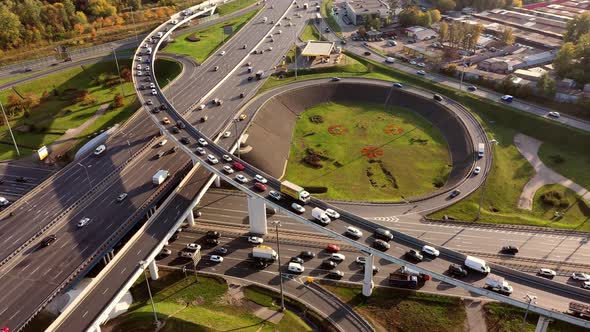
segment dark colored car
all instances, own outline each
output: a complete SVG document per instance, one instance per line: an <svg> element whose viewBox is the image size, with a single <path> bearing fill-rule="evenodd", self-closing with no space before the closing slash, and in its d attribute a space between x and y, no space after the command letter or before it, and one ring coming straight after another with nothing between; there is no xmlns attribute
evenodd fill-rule
<svg viewBox="0 0 590 332"><path fill-rule="evenodd" d="M468 86L467 89L469 91L476 91L477 89L475 86L471 85L472 86Z"/></svg>
<svg viewBox="0 0 590 332"><path fill-rule="evenodd" d="M334 279L339 279L343 278L344 274L342 271L337 270L335 271L330 271L326 276L327 278Z"/></svg>
<svg viewBox="0 0 590 332"><path fill-rule="evenodd" d="M454 198L460 195L461 193L461 191L457 190L453 190L453 191L449 196L450 198Z"/></svg>
<svg viewBox="0 0 590 332"><path fill-rule="evenodd" d="M190 139L187 137L182 137L180 141L182 142L180 143L186 144L184 145L190 144Z"/></svg>
<svg viewBox="0 0 590 332"><path fill-rule="evenodd" d="M302 251L299 256L305 259L311 259L315 257L315 253L314 253L310 251Z"/></svg>
<svg viewBox="0 0 590 332"><path fill-rule="evenodd" d="M173 127L172 130L174 134L175 132L175 134L180 132L180 129L177 127Z"/></svg>
<svg viewBox="0 0 590 332"><path fill-rule="evenodd" d="M365 56L370 56L371 54L371 52L367 51L365 52L364 53Z"/></svg>
<svg viewBox="0 0 590 332"><path fill-rule="evenodd" d="M177 150L178 148L177 146L173 146L173 147L169 149L168 153L170 154L174 154Z"/></svg>
<svg viewBox="0 0 590 332"><path fill-rule="evenodd" d="M221 236L219 232L215 231L207 231L206 235L208 238L212 238L217 239L221 237L219 236Z"/></svg>
<svg viewBox="0 0 590 332"><path fill-rule="evenodd" d="M330 269L335 268L337 265L337 263L331 260L327 259L323 261L322 262L322 267Z"/></svg>
<svg viewBox="0 0 590 332"><path fill-rule="evenodd" d="M217 245L219 244L219 240L212 238L207 238L205 241L206 244L209 245Z"/></svg>
<svg viewBox="0 0 590 332"><path fill-rule="evenodd" d="M57 238L56 235L49 235L42 240L40 244L41 247L46 247L55 242Z"/></svg>
<svg viewBox="0 0 590 332"><path fill-rule="evenodd" d="M246 95L242 92L242 94L241 92L239 96L241 97L239 98L244 98L245 96Z"/></svg>
<svg viewBox="0 0 590 332"><path fill-rule="evenodd" d="M267 189L267 187L263 184L259 182L256 182L254 185L254 187L257 191L262 192L266 191Z"/></svg>
<svg viewBox="0 0 590 332"><path fill-rule="evenodd" d="M263 269L267 267L268 265L268 263L260 260L254 260L253 263L255 268L259 269Z"/></svg>
<svg viewBox="0 0 590 332"><path fill-rule="evenodd" d="M296 263L303 264L304 262L305 261L301 258L296 256L290 259L290 262L294 262Z"/></svg>
<svg viewBox="0 0 590 332"><path fill-rule="evenodd" d="M373 242L373 247L382 251L385 251L389 249L390 248L390 244L383 240L377 239Z"/></svg>
<svg viewBox="0 0 590 332"><path fill-rule="evenodd" d="M393 235L389 230L381 228L377 228L374 232L374 236L375 238L387 241L389 241L393 239Z"/></svg>
<svg viewBox="0 0 590 332"><path fill-rule="evenodd" d="M208 117L207 116L203 116L202 118L201 116L200 122L202 122L202 123L207 121Z"/></svg>
<svg viewBox="0 0 590 332"><path fill-rule="evenodd" d="M156 114L160 112L160 109L156 108L155 108L151 111Z"/></svg>
<svg viewBox="0 0 590 332"><path fill-rule="evenodd" d="M178 238L178 233L174 233L169 239L168 241L171 242L173 242L177 240Z"/></svg>
<svg viewBox="0 0 590 332"><path fill-rule="evenodd" d="M423 259L423 257L421 253L416 250L412 249L409 249L405 254L405 255L407 258L417 262L421 262Z"/></svg>
<svg viewBox="0 0 590 332"><path fill-rule="evenodd" d="M467 276L468 273L467 270L460 265L456 264L451 264L450 266L449 264L448 272L451 276L458 277L462 278Z"/></svg>
<svg viewBox="0 0 590 332"><path fill-rule="evenodd" d="M519 251L518 247L511 245L507 245L509 246L504 246L501 248L501 252L505 254L509 254L513 255L519 252Z"/></svg>
<svg viewBox="0 0 590 332"><path fill-rule="evenodd" d="M218 255L220 255L222 256L227 254L228 253L228 249L224 247L219 247L215 249L214 248L213 253L214 253Z"/></svg>
<svg viewBox="0 0 590 332"><path fill-rule="evenodd" d="M161 104L163 105L160 105L160 109L163 110L167 110L168 109L166 105L165 104Z"/></svg>
<svg viewBox="0 0 590 332"><path fill-rule="evenodd" d="M22 183L27 183L28 181L28 179L22 176L21 176L17 178L16 181Z"/></svg>
<svg viewBox="0 0 590 332"><path fill-rule="evenodd" d="M186 127L185 123L181 121L178 121L176 125L179 129L185 129Z"/></svg>

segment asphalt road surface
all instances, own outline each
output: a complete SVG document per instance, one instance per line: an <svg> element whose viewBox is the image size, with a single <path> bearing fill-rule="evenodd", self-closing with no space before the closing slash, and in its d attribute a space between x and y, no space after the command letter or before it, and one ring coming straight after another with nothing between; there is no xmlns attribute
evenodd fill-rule
<svg viewBox="0 0 590 332"><path fill-rule="evenodd" d="M18 160L0 162L0 196L4 197L12 203L34 188L55 172L58 168L42 165L36 165L26 161ZM26 182L22 182L21 177L24 177Z"/></svg>

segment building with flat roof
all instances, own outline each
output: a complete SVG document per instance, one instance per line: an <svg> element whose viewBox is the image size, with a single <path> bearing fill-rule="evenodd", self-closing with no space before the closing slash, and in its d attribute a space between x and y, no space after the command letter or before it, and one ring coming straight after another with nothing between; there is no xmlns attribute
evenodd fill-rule
<svg viewBox="0 0 590 332"><path fill-rule="evenodd" d="M409 27L404 29L408 37L413 38L413 39L422 41L423 40L433 39L434 38L438 35L436 31L424 27L418 26L412 26L414 27Z"/></svg>
<svg viewBox="0 0 590 332"><path fill-rule="evenodd" d="M335 46L334 42L312 41L308 41L302 52L302 56L311 57L329 57L333 50Z"/></svg>
<svg viewBox="0 0 590 332"><path fill-rule="evenodd" d="M519 68L523 64L523 60L507 57L499 57L495 58L492 58L481 61L478 65L478 69L490 72L506 74L511 72Z"/></svg>
<svg viewBox="0 0 590 332"><path fill-rule="evenodd" d="M388 4L383 0L350 0L346 2L346 12L348 17L354 25L359 25L364 24L364 16L376 16L384 20L389 14L390 9Z"/></svg>

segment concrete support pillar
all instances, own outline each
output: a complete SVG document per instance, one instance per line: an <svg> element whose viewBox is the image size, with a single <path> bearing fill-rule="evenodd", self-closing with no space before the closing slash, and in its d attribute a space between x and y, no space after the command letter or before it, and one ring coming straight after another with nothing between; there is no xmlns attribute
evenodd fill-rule
<svg viewBox="0 0 590 332"><path fill-rule="evenodd" d="M366 260L364 268L364 278L363 283L362 294L365 296L371 296L373 287L374 287L373 278L373 273L374 257L372 254L368 254L370 255L366 256Z"/></svg>
<svg viewBox="0 0 590 332"><path fill-rule="evenodd" d="M156 261L154 260L152 260L149 264L148 266L151 278L154 281L159 279L158 267L156 265Z"/></svg>
<svg viewBox="0 0 590 332"><path fill-rule="evenodd" d="M535 332L546 332L549 324L552 320L552 319L541 315L539 318L538 322L536 326Z"/></svg>
<svg viewBox="0 0 590 332"><path fill-rule="evenodd" d="M98 323L93 325L92 325L90 329L89 330L89 331L94 332L101 332L101 328L99 324Z"/></svg>
<svg viewBox="0 0 590 332"><path fill-rule="evenodd" d="M264 235L267 234L266 204L263 199L249 196L248 199L248 208L249 216L250 232L252 233Z"/></svg>
<svg viewBox="0 0 590 332"><path fill-rule="evenodd" d="M221 187L221 181L219 176L215 176L214 184L217 188Z"/></svg>
<svg viewBox="0 0 590 332"><path fill-rule="evenodd" d="M192 210L190 210L186 220L190 228L191 227L195 227L195 222L194 215Z"/></svg>

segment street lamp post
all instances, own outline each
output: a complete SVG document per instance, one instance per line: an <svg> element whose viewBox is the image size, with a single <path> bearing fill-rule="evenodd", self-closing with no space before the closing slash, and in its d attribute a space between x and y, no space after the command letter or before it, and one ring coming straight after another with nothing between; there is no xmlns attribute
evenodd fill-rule
<svg viewBox="0 0 590 332"><path fill-rule="evenodd" d="M478 211L475 219L473 220L475 221L479 220L481 212L481 210L484 198L487 181L489 174L487 174L484 180L484 182L482 186L482 192L480 198L478 209ZM492 147L498 144L498 141L494 139L490 141ZM491 152L490 150L490 155L494 154L493 153L493 148Z"/></svg>
<svg viewBox="0 0 590 332"><path fill-rule="evenodd" d="M538 298L535 295L527 293L524 297L524 299L527 303L527 306L524 317L523 318L521 331L525 332L526 320L531 303L535 304L538 302L534 301Z"/></svg>
<svg viewBox="0 0 590 332"><path fill-rule="evenodd" d="M170 103L173 107L174 106L173 104L173 100L172 85L170 79L167 79L168 85L170 92Z"/></svg>
<svg viewBox="0 0 590 332"><path fill-rule="evenodd" d="M235 134L237 139L237 157L240 158L240 149L241 139L238 130L238 119L234 119Z"/></svg>
<svg viewBox="0 0 590 332"><path fill-rule="evenodd" d="M280 311L284 311L285 309L284 298L283 287L283 283L281 269L281 259L280 248L279 233L278 229L281 225L280 221L276 220L270 222L275 226L276 236L277 251L278 259L278 268L279 274L280 288L281 306Z"/></svg>
<svg viewBox="0 0 590 332"><path fill-rule="evenodd" d="M143 270L146 283L150 300L154 317L154 324L157 329L160 325L160 321L158 319L156 311L155 306L150 287L147 274L145 268L146 270L147 262L145 261L140 261L140 265Z"/></svg>
<svg viewBox="0 0 590 332"><path fill-rule="evenodd" d="M134 17L133 7L131 6L130 6L123 9L124 10L130 9L131 11L132 23L134 27L134 31L135 37L136 42L140 41L138 39L137 28L135 24Z"/></svg>
<svg viewBox="0 0 590 332"><path fill-rule="evenodd" d="M12 139L18 156L20 157L20 152L18 148L18 146L15 140L13 133L11 129L10 124L4 109L2 102L0 100L0 109L1 109L7 126Z"/></svg>
<svg viewBox="0 0 590 332"><path fill-rule="evenodd" d="M92 189L92 182L90 176L89 178L89 174L87 170L87 167L80 163L80 162L76 163L83 168L84 168L90 188L91 191Z"/></svg>
<svg viewBox="0 0 590 332"><path fill-rule="evenodd" d="M125 96L123 85L123 81L121 75L119 66L117 57L115 48L112 48L115 60L118 73L120 84L121 89L122 97L126 97Z"/></svg>
<svg viewBox="0 0 590 332"><path fill-rule="evenodd" d="M459 89L461 92L462 88L463 80L465 68L465 60L463 57L462 66L461 76L460 83L460 87ZM472 34L467 34L466 37L469 40L472 36Z"/></svg>

